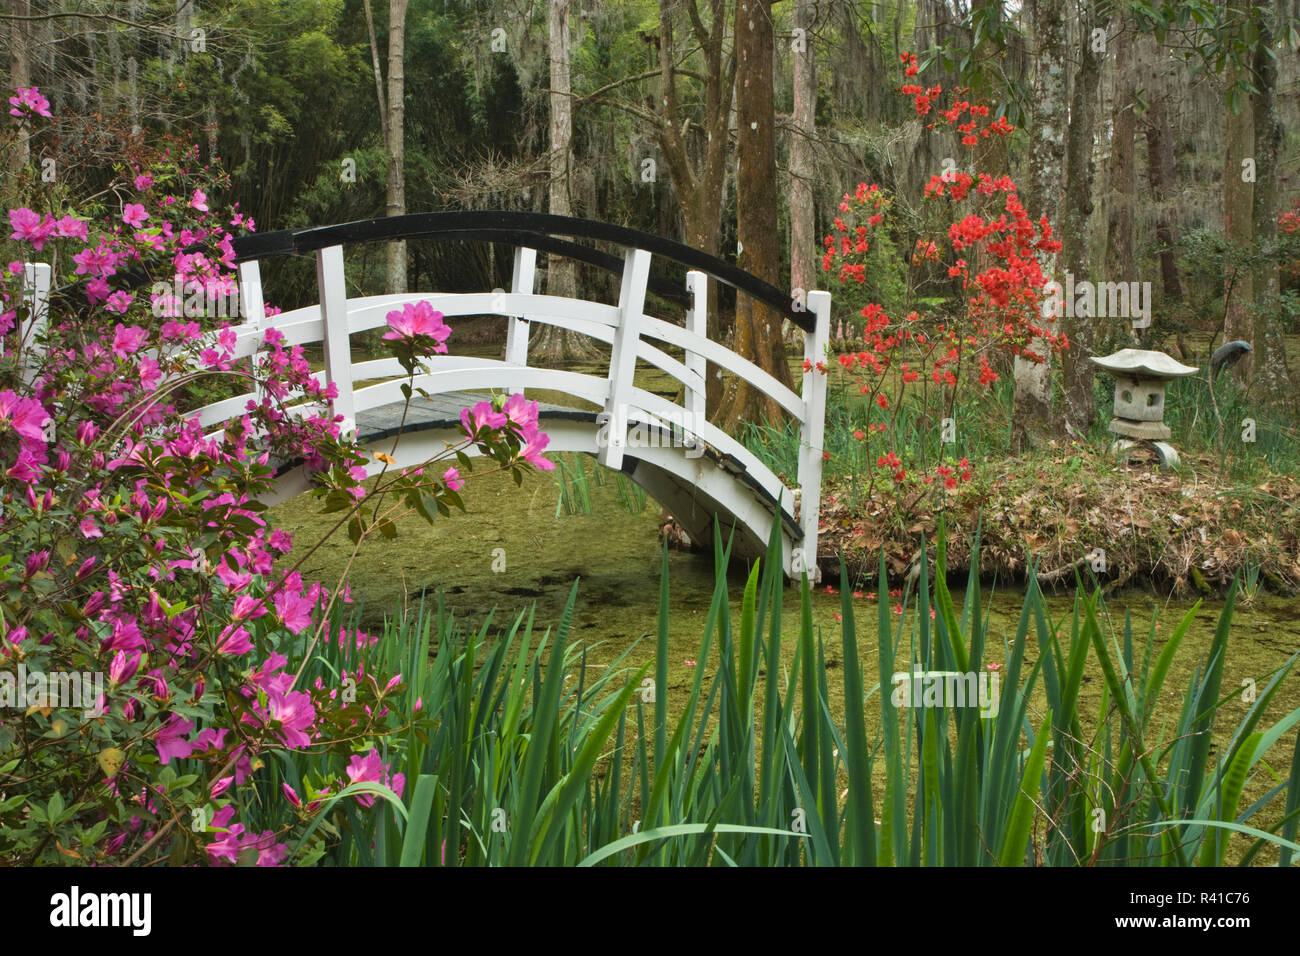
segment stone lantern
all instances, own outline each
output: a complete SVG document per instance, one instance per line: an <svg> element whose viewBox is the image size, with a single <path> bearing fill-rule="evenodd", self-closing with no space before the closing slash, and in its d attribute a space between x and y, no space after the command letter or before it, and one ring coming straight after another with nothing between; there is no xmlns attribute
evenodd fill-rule
<svg viewBox="0 0 1300 956"><path fill-rule="evenodd" d="M1111 448L1113 452L1125 451L1139 445L1148 445L1156 451L1163 469L1168 470L1178 463L1177 452L1164 439L1171 438L1171 430L1163 422L1166 386L1169 380L1194 375L1199 369L1183 365L1163 352L1126 348L1106 357L1092 357L1090 361L1115 375L1114 418L1108 427L1110 431L1120 436Z"/></svg>

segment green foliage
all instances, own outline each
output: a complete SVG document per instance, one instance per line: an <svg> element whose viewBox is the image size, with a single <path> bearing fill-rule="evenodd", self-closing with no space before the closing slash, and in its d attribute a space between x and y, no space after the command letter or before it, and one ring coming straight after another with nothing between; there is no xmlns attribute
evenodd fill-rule
<svg viewBox="0 0 1300 956"><path fill-rule="evenodd" d="M810 588L803 586L792 668L781 666L783 586L775 534L766 561L753 565L734 618L723 545L690 687L665 688L669 600L665 552L656 665L591 672L569 632L577 583L558 625L538 636L531 614L521 614L496 638L491 617L470 631L439 605L387 625L383 641L357 652L326 647L305 663L308 677L353 668L418 675L390 703L403 708L407 730L387 740L387 756L409 781L403 797L375 788L386 800L363 812L345 790L322 808L293 852L294 861L347 865L1095 865L1252 863L1277 846L1286 858L1295 849L1295 765L1287 782L1262 762L1300 721L1300 708L1267 726L1262 719L1296 656L1279 668L1238 726L1214 736L1234 601L1229 597L1207 658L1186 689L1177 722L1156 711L1163 681L1198 608L1185 615L1153 663L1155 623L1139 663L1130 630L1115 635L1098 593L1080 586L1071 618L1049 623L1041 593L1032 584L1009 646L990 644L977 575L971 575L960 607L947 590L942 532L934 581L922 565L916 605L899 615L879 603L879 675L865 674L858 656L864 645L842 575L842 633L845 715L833 718L823 633L812 624ZM895 706L912 669L996 674L979 706ZM267 806L283 816L278 784L336 778L339 768L290 753L258 773ZM1085 736L1077 708L1086 657L1097 654L1107 682L1095 725ZM1242 794L1263 770L1280 782L1243 810ZM1040 684L1047 703L1041 718L1028 704ZM1230 830L1250 836L1250 844L1229 844ZM679 718L667 719L668 693Z"/></svg>

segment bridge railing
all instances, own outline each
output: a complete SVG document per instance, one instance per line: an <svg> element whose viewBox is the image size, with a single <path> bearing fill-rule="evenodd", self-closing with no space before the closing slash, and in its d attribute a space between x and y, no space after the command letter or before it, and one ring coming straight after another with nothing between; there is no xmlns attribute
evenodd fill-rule
<svg viewBox="0 0 1300 956"><path fill-rule="evenodd" d="M448 318L495 314L507 318L507 339L502 360L452 355L430 357L414 384L431 394L490 389L515 391L545 389L576 396L604 410L608 440L599 444L598 461L609 468L620 468L628 448L629 428L638 423L660 425L680 435L687 446L702 441L736 464L771 503L797 519L802 538L793 546L788 570L815 572L823 453L826 376L815 369L825 359L829 336L830 293L810 291L805 308L730 264L660 238L595 223L525 213L491 221L492 229L470 229L482 219L465 220L463 214L432 214L253 237L242 247L237 241L243 325L236 328L235 359L254 354L267 328L278 328L288 345L322 342L325 362L316 380L338 386L331 413L344 416L345 428L356 428L357 414L404 400L401 389L406 373L394 358L354 362L350 337L385 325L386 315L408 302L427 301ZM404 238L505 240L515 246L511 290L476 293L407 293L348 298L343 243ZM798 394L769 373L706 336L708 278L712 277L777 307L803 330L807 365ZM798 506L789 488L741 443L707 421L705 413L706 371L708 361L745 380L774 401L799 423ZM618 303L607 304L534 292L538 248L621 272ZM610 346L610 362L604 377L529 365L529 341L533 323L548 324L582 334ZM320 304L268 317L265 313L259 258L303 252L314 253ZM684 397L680 405L635 385L638 363L656 367L682 384ZM652 250L679 263L704 266L687 270L684 295L651 274ZM242 412L252 393L209 405L198 411L203 426L214 426ZM683 326L644 313L648 291L687 306ZM623 243L623 261L557 238L542 229ZM459 229L436 230L428 222L449 217ZM502 223L518 220L534 229L506 229ZM358 389L356 382L388 379ZM664 349L681 350L681 360ZM399 220L417 220L405 229Z"/></svg>

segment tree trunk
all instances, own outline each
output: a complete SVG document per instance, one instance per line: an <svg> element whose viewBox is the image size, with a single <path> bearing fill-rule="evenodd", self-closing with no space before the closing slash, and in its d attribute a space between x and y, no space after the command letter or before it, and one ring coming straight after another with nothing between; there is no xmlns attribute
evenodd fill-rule
<svg viewBox="0 0 1300 956"><path fill-rule="evenodd" d="M390 0L388 63L388 100L387 141L388 165L387 188L387 216L400 216L406 214L404 167L404 36L408 0ZM388 244L386 291L390 293L403 293L407 292L406 271L406 241L395 241Z"/></svg>
<svg viewBox="0 0 1300 956"><path fill-rule="evenodd" d="M815 221L813 182L815 173L814 140L816 132L816 110L817 88L814 52L810 37L815 21L814 0L796 0L794 10L795 28L804 32L796 33L797 41L803 43L802 49L793 50L793 103L792 128L789 152L790 281L792 290L802 290L805 294L815 288L817 283Z"/></svg>
<svg viewBox="0 0 1300 956"><path fill-rule="evenodd" d="M1277 63L1268 53L1274 39L1269 19L1258 6L1254 10L1259 31L1254 56L1254 86L1259 92L1253 99L1254 155L1256 162L1256 180L1253 199L1253 215L1256 238L1264 247L1270 247L1277 236L1277 215L1278 155L1283 135L1276 99ZM1254 359L1254 371L1260 399L1283 409L1289 402L1299 406L1286 360L1283 332L1278 317L1279 310L1280 274L1278 261L1261 256L1253 280L1259 307L1256 318L1255 354L1247 357Z"/></svg>
<svg viewBox="0 0 1300 956"><path fill-rule="evenodd" d="M379 56L371 0L364 0L363 4L375 82L382 140L387 148L388 140L388 125L387 106L385 100L383 76Z"/></svg>
<svg viewBox="0 0 1300 956"><path fill-rule="evenodd" d="M724 56L723 41L726 35L726 3L720 0L712 4L710 22L707 27L699 14L696 0L660 0L660 22L659 53L660 89L654 105L657 143L670 173L673 190L682 213L686 244L715 256L719 253L721 209L725 198L728 149L728 125L732 112L737 53L734 46L729 56ZM703 74L704 108L701 124L706 135L701 157L688 151L684 130L687 125L685 111L679 112L676 79L678 60L673 22L680 9L689 3L691 30L703 53L706 68ZM719 370L710 362L706 377L707 411L712 418L722 399ZM721 340L716 282L709 280L708 338Z"/></svg>
<svg viewBox="0 0 1300 956"><path fill-rule="evenodd" d="M1059 190L1063 169L1065 132L1067 121L1065 94L1065 71L1066 56L1062 10L1055 0L1034 0L1031 6L1036 46L1035 53L1036 91L1032 110L1031 189L1037 208L1035 218L1046 215L1052 223L1058 222ZM1051 432L1052 420L1051 388L1051 353L1049 345L1043 339L1032 339L1027 348L1042 358L1043 362L1031 362L1017 356L1014 365L1014 401L1012 419L1012 452L1018 454L1041 445ZM1057 255L1051 255L1044 264L1044 273L1055 275Z"/></svg>
<svg viewBox="0 0 1300 956"><path fill-rule="evenodd" d="M570 80L571 40L569 21L569 0L549 0L548 11L550 96L549 210L553 215L572 216L573 149L572 144L572 105ZM529 344L537 357L550 362L593 357L597 352L588 337L573 331L541 323ZM549 255L546 288L549 295L575 297L577 290L576 262L566 257Z"/></svg>
<svg viewBox="0 0 1300 956"><path fill-rule="evenodd" d="M1229 248L1239 257L1247 254L1253 245L1255 236L1254 202L1255 184L1244 180L1243 160L1249 158L1255 147L1254 116L1249 97L1240 95L1233 97L1232 91L1243 75L1238 68L1229 63L1225 80L1226 95L1224 170L1224 234ZM1223 340L1228 341L1240 339L1255 344L1254 313L1254 277L1249 267L1238 264L1229 267L1225 283L1228 287ZM1248 384L1252 377L1253 355L1247 354L1230 370L1240 383ZM1234 102L1238 106L1235 113L1231 107Z"/></svg>
<svg viewBox="0 0 1300 956"><path fill-rule="evenodd" d="M10 23L10 89L31 87L29 58L30 44L30 22L23 19L13 19ZM10 157L10 171L15 174L26 166L30 158L29 136L25 124L17 136ZM12 0L12 11L15 18L31 16L30 0Z"/></svg>
<svg viewBox="0 0 1300 956"><path fill-rule="evenodd" d="M1182 294L1174 247L1176 235L1167 206L1174 187L1175 167L1172 146L1172 140L1164 94L1160 93L1152 98L1147 116L1148 173L1152 197L1158 209L1155 231L1160 247L1159 256L1164 294L1168 302L1181 302Z"/></svg>
<svg viewBox="0 0 1300 956"><path fill-rule="evenodd" d="M138 136L142 130L138 75L139 68L137 59L133 56L129 56L126 61L128 100L129 113L131 120L131 132L133 136Z"/></svg>
<svg viewBox="0 0 1300 956"><path fill-rule="evenodd" d="M1074 82L1066 147L1066 203L1062 234L1065 265L1077 282L1091 279L1090 246L1093 184L1094 106L1100 78L1099 57L1093 50L1091 32L1097 22L1095 0L1086 0L1079 6L1080 68ZM1066 422L1084 434L1096 418L1094 395L1094 367L1089 357L1095 353L1094 319L1072 315L1067 314L1060 319L1070 344L1062 354Z"/></svg>
<svg viewBox="0 0 1300 956"><path fill-rule="evenodd" d="M1112 113L1112 132L1109 165L1106 256L1106 281L1132 282L1138 278L1134 252L1134 228L1136 183L1134 150L1137 122L1134 94L1136 90L1135 60L1132 39L1133 25L1121 9L1117 19L1118 29L1113 45L1115 60L1115 79ZM1125 333L1125 338L1132 335L1131 323Z"/></svg>
<svg viewBox="0 0 1300 956"><path fill-rule="evenodd" d="M737 261L740 267L775 285L781 280L775 145L775 115L773 93L773 27L769 0L737 0L734 34L737 50L737 233L741 251ZM793 388L781 332L782 317L770 307L742 294L738 296L733 350ZM746 380L734 376L728 381L716 418L723 428L734 429L741 420L780 422L781 407Z"/></svg>

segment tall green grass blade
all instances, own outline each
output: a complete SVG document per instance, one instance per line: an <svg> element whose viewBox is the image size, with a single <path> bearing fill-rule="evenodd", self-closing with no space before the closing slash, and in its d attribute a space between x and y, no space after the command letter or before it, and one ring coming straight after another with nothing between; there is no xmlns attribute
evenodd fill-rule
<svg viewBox="0 0 1300 956"><path fill-rule="evenodd" d="M403 839L399 866L406 867L418 866L427 848L425 837L427 832L434 798L437 788L437 775L421 775L416 782L408 817L408 825Z"/></svg>
<svg viewBox="0 0 1300 956"><path fill-rule="evenodd" d="M857 649L857 640L847 567L841 558L841 596L842 638L844 669L847 766L849 781L849 794L847 846L851 853L850 862L860 866L874 866L877 862L874 803L870 765L870 748L867 741L864 716L865 698ZM836 806L833 787L830 806Z"/></svg>
<svg viewBox="0 0 1300 956"><path fill-rule="evenodd" d="M1024 769L1019 788L998 854L999 865L1005 867L1023 865L1028 848L1029 838L1035 810L1034 796L1040 792L1040 783L1046 756L1046 750L1052 713L1049 708L1042 728L1036 736Z"/></svg>

